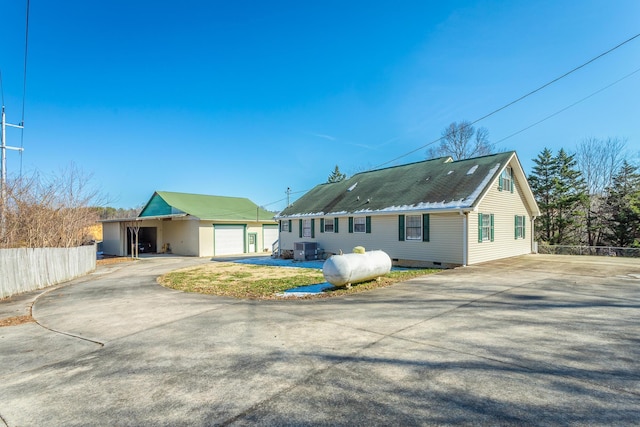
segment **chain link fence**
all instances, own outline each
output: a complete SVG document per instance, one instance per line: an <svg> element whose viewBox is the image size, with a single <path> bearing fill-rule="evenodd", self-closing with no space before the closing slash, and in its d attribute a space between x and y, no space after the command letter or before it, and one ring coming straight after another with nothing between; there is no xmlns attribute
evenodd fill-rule
<svg viewBox="0 0 640 427"><path fill-rule="evenodd" d="M543 254L568 255L606 256L631 257L640 258L640 248L619 247L603 246L586 246L564 245L552 245L538 244L538 253Z"/></svg>

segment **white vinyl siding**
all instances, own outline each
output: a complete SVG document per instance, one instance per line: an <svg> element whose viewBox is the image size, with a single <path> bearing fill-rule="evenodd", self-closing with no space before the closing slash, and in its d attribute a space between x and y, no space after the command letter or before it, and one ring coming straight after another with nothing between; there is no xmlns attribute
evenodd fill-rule
<svg viewBox="0 0 640 427"><path fill-rule="evenodd" d="M398 215L372 215L369 220L371 233L348 233L343 226L348 223L348 216L340 217L341 227L338 233L317 233L315 238L309 241L316 241L323 250L330 253L351 253L354 246L364 246L366 251L375 250L384 250L392 259L409 260L418 260L448 264L462 264L463 226L464 217L458 213L450 213L448 214L430 214L430 237L429 242L414 242L398 241ZM281 233L280 249L293 251L294 243L302 241L297 233Z"/></svg>
<svg viewBox="0 0 640 427"><path fill-rule="evenodd" d="M526 226L525 239L514 239L514 219L516 215L525 216L529 222L530 214L527 210L518 181L513 181L514 192L500 190L497 185L492 185L486 196L479 204L477 212L486 213L494 213L494 242L485 242L479 243L478 234L478 224L479 216L475 211L469 214L468 236L469 248L467 264L471 264L531 253L532 233L530 229L530 221Z"/></svg>

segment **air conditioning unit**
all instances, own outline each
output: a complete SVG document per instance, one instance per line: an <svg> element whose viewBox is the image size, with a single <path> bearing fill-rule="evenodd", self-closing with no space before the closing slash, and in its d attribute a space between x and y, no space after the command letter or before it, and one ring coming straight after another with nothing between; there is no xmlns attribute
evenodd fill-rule
<svg viewBox="0 0 640 427"><path fill-rule="evenodd" d="M294 260L299 261L314 260L318 259L318 246L317 242L298 242L294 244Z"/></svg>

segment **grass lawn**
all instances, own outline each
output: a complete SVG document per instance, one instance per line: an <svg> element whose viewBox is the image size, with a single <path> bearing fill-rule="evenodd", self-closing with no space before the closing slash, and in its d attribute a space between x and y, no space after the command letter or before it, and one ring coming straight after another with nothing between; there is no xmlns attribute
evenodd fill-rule
<svg viewBox="0 0 640 427"><path fill-rule="evenodd" d="M279 298L277 294L296 287L326 282L321 270L304 268L289 268L270 266L264 266L224 262L214 262L203 266L188 268L168 273L158 278L158 283L166 287L187 292L193 292L247 299L274 299ZM303 298L323 298L350 294L388 286L394 283L440 271L431 269L413 269L402 271L394 271L379 279L352 285L349 289L343 287L330 289L320 293Z"/></svg>

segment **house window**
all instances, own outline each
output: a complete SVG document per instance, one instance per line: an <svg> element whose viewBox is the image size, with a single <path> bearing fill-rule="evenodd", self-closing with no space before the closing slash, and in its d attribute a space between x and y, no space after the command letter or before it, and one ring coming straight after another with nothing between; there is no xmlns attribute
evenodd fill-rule
<svg viewBox="0 0 640 427"><path fill-rule="evenodd" d="M405 220L406 228L406 240L422 240L422 215L407 215Z"/></svg>
<svg viewBox="0 0 640 427"><path fill-rule="evenodd" d="M508 166L503 170L503 171L500 177L499 186L499 190L502 191L508 191L513 192L513 187L512 168Z"/></svg>
<svg viewBox="0 0 640 427"><path fill-rule="evenodd" d="M283 221L281 221L281 231L284 232L289 232L289 221L285 220Z"/></svg>
<svg viewBox="0 0 640 427"><path fill-rule="evenodd" d="M366 231L366 218L364 217L354 217L354 232L357 233L365 233Z"/></svg>
<svg viewBox="0 0 640 427"><path fill-rule="evenodd" d="M324 232L329 233L334 233L334 220L329 218L328 219L324 219Z"/></svg>
<svg viewBox="0 0 640 427"><path fill-rule="evenodd" d="M483 242L494 241L494 214L486 214L478 213L478 240L481 244Z"/></svg>
<svg viewBox="0 0 640 427"><path fill-rule="evenodd" d="M303 222L303 237L312 237L311 226L312 228L312 223L311 219L304 219Z"/></svg>
<svg viewBox="0 0 640 427"><path fill-rule="evenodd" d="M515 218L515 239L524 239L525 237L525 216L516 215Z"/></svg>

